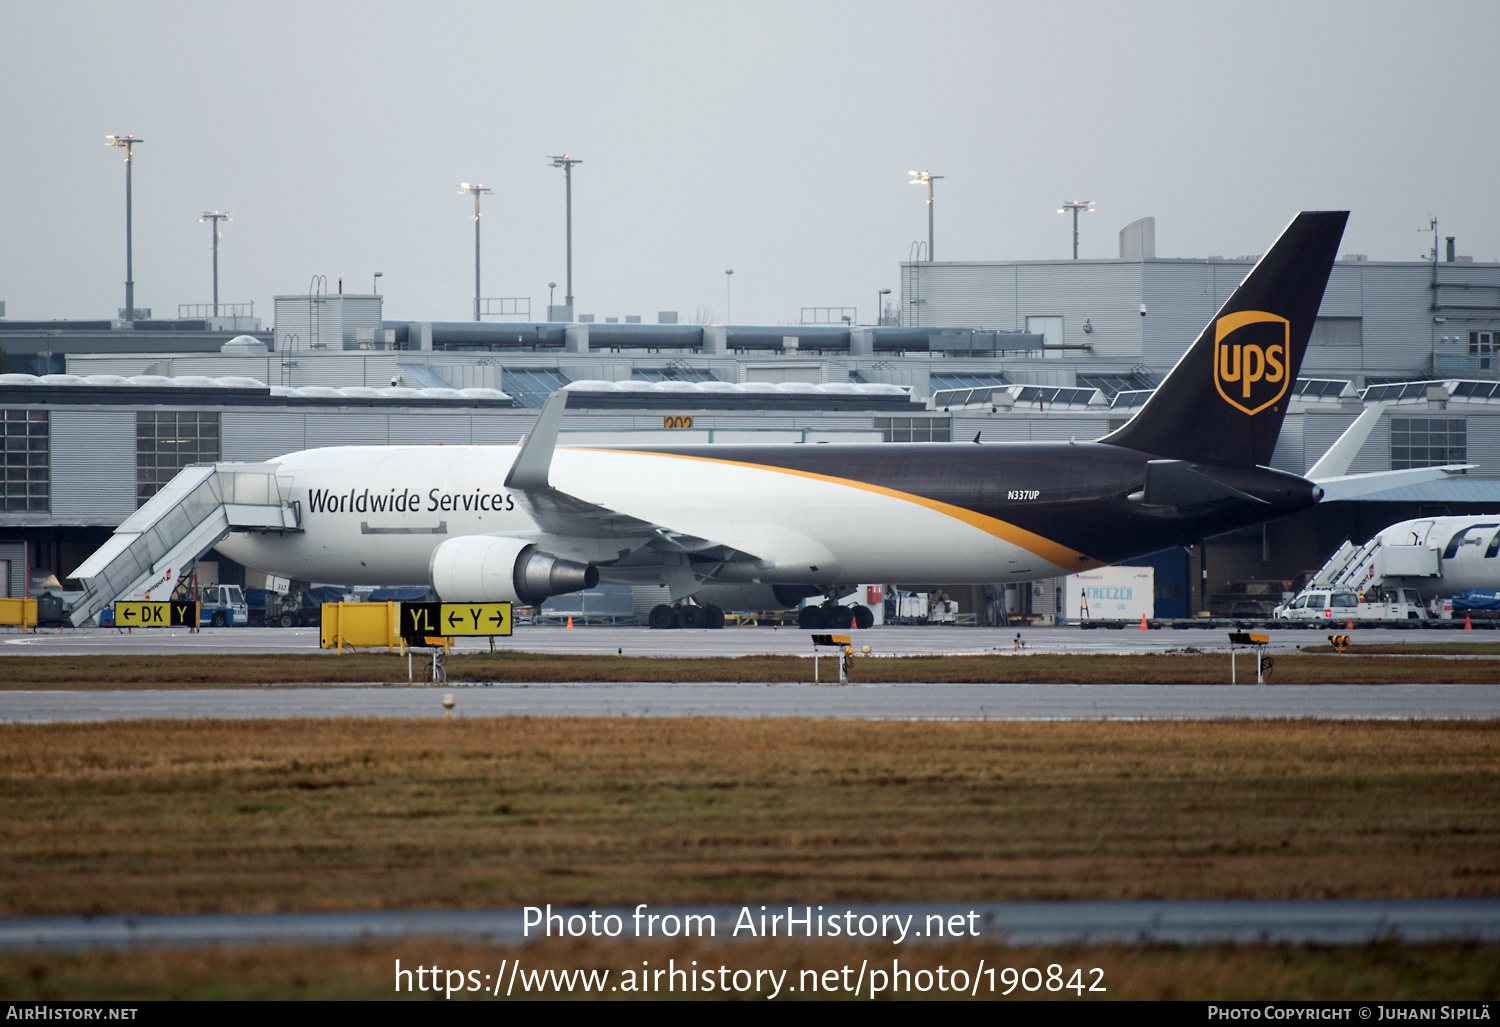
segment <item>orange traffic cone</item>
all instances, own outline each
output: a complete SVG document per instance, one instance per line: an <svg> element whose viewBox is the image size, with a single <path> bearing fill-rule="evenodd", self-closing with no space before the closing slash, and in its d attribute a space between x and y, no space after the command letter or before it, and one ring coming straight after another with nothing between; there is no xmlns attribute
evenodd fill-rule
<svg viewBox="0 0 1500 1027"><path fill-rule="evenodd" d="M1143 614L1141 619L1140 630L1144 631L1148 630L1147 616Z"/></svg>
<svg viewBox="0 0 1500 1027"><path fill-rule="evenodd" d="M1466 615L1465 620L1464 630L1473 630L1472 627L1470 616Z"/></svg>
<svg viewBox="0 0 1500 1027"><path fill-rule="evenodd" d="M1353 621L1351 617L1346 624L1346 631L1352 630L1353 626Z"/></svg>
<svg viewBox="0 0 1500 1027"><path fill-rule="evenodd" d="M569 614L566 627L569 629L573 629L574 626L572 617Z"/></svg>

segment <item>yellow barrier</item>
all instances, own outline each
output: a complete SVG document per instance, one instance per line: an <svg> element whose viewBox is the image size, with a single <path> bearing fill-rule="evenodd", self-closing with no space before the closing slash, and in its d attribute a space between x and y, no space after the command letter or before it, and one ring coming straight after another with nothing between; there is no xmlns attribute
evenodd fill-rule
<svg viewBox="0 0 1500 1027"><path fill-rule="evenodd" d="M38 601L32 598L0 598L0 625L17 625L22 627L24 634L26 627L35 627L38 622Z"/></svg>
<svg viewBox="0 0 1500 1027"><path fill-rule="evenodd" d="M321 630L320 643L322 648L336 648L341 652L343 648L384 647L391 651L404 644L400 632L400 602L373 602L369 603L326 603L321 606Z"/></svg>

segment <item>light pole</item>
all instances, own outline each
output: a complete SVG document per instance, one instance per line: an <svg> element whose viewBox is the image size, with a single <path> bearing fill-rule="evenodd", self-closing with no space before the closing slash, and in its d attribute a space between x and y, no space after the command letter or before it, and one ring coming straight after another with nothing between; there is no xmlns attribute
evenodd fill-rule
<svg viewBox="0 0 1500 1027"><path fill-rule="evenodd" d="M220 212L216 210L211 212L204 212L198 223L208 221L212 223L213 236L212 240L213 296L213 317L219 317L218 260L220 234L219 221L232 220L232 212Z"/></svg>
<svg viewBox="0 0 1500 1027"><path fill-rule="evenodd" d="M878 291L876 314L877 315L875 325L879 326L883 324L883 315L884 297L891 293L891 289L887 288L883 288Z"/></svg>
<svg viewBox="0 0 1500 1027"><path fill-rule="evenodd" d="M563 168L565 175L566 217L566 281L565 302L572 320L574 304L572 270L571 171L574 165L582 163L581 159L570 158L566 154L558 156L551 156L552 166Z"/></svg>
<svg viewBox="0 0 1500 1027"><path fill-rule="evenodd" d="M379 295L378 290L378 279L383 276L383 272L378 271L373 273L372 284L372 295Z"/></svg>
<svg viewBox="0 0 1500 1027"><path fill-rule="evenodd" d="M734 273L733 269L725 269L726 281L726 312L725 325L731 324L732 318L731 314L732 308L732 297L731 286L732 276Z"/></svg>
<svg viewBox="0 0 1500 1027"><path fill-rule="evenodd" d="M1079 236L1078 227L1078 215L1080 211L1094 212L1093 201L1071 201L1064 204L1057 212L1061 214L1071 211L1073 218L1073 260L1078 259Z"/></svg>
<svg viewBox="0 0 1500 1027"><path fill-rule="evenodd" d="M126 181L126 280L125 284L126 294L125 320L131 322L135 321L135 316L132 250L132 179L133 145L144 140L132 135L119 136L115 135L106 135L106 145L125 149Z"/></svg>
<svg viewBox="0 0 1500 1027"><path fill-rule="evenodd" d="M474 197L474 212L473 219L475 227L475 292L473 314L473 318L476 322L480 320L481 294L480 261L480 224L481 212L480 208L481 194L492 192L492 190L477 183L472 185L466 182L459 185L459 194L465 194L472 193Z"/></svg>
<svg viewBox="0 0 1500 1027"><path fill-rule="evenodd" d="M928 255L929 262L934 260L934 226L933 205L934 201L933 182L944 177L925 170L920 172L912 170L908 173L913 177L908 184L927 185L927 201L929 226Z"/></svg>
<svg viewBox="0 0 1500 1027"><path fill-rule="evenodd" d="M547 320L551 321L553 317L554 297L554 293L557 283L554 281L549 281L548 285L549 291L549 300L547 314Z"/></svg>

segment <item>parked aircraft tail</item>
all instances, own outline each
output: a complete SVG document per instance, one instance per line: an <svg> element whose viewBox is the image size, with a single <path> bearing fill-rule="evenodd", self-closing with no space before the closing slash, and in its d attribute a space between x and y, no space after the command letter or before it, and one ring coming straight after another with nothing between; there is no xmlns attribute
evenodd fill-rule
<svg viewBox="0 0 1500 1027"><path fill-rule="evenodd" d="M1246 466L1269 465L1348 216L1346 211L1300 212L1221 308L1148 401L1127 424L1099 441L1170 458Z"/></svg>

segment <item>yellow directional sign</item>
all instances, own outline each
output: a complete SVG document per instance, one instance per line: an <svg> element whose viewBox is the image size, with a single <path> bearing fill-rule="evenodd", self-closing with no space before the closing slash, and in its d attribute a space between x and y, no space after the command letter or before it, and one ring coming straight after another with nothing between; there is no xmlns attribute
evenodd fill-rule
<svg viewBox="0 0 1500 1027"><path fill-rule="evenodd" d="M399 633L406 638L470 636L508 636L512 634L512 603L402 603Z"/></svg>
<svg viewBox="0 0 1500 1027"><path fill-rule="evenodd" d="M136 601L132 602L116 602L115 607L115 622L117 627L197 627L199 620L197 602Z"/></svg>

